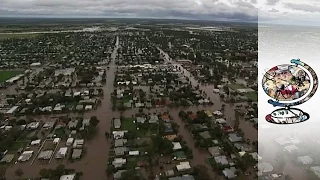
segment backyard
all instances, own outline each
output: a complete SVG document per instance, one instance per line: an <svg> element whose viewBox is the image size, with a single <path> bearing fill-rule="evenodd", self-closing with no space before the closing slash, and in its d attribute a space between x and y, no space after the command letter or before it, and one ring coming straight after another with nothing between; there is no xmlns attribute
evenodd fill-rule
<svg viewBox="0 0 320 180"><path fill-rule="evenodd" d="M22 71L0 71L0 83L3 82L4 82L9 79L13 77L23 73Z"/></svg>

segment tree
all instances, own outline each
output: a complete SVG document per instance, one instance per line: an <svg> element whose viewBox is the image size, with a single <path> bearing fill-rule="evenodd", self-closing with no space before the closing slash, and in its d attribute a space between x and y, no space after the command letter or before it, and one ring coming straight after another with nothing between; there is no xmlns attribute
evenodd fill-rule
<svg viewBox="0 0 320 180"><path fill-rule="evenodd" d="M90 119L90 124L95 127L99 124L100 121L98 120L96 116L92 116Z"/></svg>
<svg viewBox="0 0 320 180"><path fill-rule="evenodd" d="M16 169L15 171L15 175L19 177L20 178L23 176L24 172L23 173L22 169Z"/></svg>

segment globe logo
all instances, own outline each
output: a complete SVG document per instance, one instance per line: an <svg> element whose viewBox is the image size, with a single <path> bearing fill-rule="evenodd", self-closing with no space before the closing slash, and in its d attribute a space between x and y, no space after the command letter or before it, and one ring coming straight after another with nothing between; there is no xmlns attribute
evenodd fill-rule
<svg viewBox="0 0 320 180"><path fill-rule="evenodd" d="M303 62L298 59L292 59L289 64L284 64L275 66L264 73L262 81L262 87L264 91L270 98L268 101L268 103L275 107L280 107L271 113L266 116L266 121L277 124L291 124L298 123L306 121L310 118L309 114L293 106L298 106L304 103L310 99L316 92L318 87L318 80L317 76L315 72L310 66Z"/></svg>

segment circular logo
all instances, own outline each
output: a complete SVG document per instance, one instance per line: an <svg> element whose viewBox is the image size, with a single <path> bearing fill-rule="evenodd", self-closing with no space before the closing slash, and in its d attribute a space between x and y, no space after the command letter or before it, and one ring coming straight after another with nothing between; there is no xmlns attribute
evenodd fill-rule
<svg viewBox="0 0 320 180"><path fill-rule="evenodd" d="M280 109L276 109L265 117L266 121L271 123L282 124L290 124L304 122L310 118L309 114L297 108L292 108L292 106L297 106L302 104L309 100L315 93L318 87L318 80L317 76L315 72L310 66L305 63L301 62L300 59L292 59L291 62L293 64L285 64L274 66L273 68L266 70L262 80L262 87L264 91L270 98L267 102L275 107L280 107Z"/></svg>

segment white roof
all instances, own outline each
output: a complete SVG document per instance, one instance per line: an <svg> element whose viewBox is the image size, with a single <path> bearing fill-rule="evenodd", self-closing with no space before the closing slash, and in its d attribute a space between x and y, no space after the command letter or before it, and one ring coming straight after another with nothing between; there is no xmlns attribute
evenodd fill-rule
<svg viewBox="0 0 320 180"><path fill-rule="evenodd" d="M25 151L22 153L23 155L27 154L31 154L35 151Z"/></svg>
<svg viewBox="0 0 320 180"><path fill-rule="evenodd" d="M309 156L301 156L297 158L298 161L305 165L312 164L313 163L313 159Z"/></svg>
<svg viewBox="0 0 320 180"><path fill-rule="evenodd" d="M299 149L296 145L291 145L284 147L284 149L291 153Z"/></svg>
<svg viewBox="0 0 320 180"><path fill-rule="evenodd" d="M183 149L182 148L182 147L180 143L181 142L172 142L173 146L173 150Z"/></svg>
<svg viewBox="0 0 320 180"><path fill-rule="evenodd" d="M36 145L41 143L41 139L37 139L39 140L35 140L30 143L32 145Z"/></svg>
<svg viewBox="0 0 320 180"><path fill-rule="evenodd" d="M129 151L129 155L139 155L139 151Z"/></svg>
<svg viewBox="0 0 320 180"><path fill-rule="evenodd" d="M188 162L180 162L180 164L176 165L177 170L180 171L191 169L190 163Z"/></svg>
<svg viewBox="0 0 320 180"><path fill-rule="evenodd" d="M19 107L20 106L13 106L13 107L5 113L10 114L11 114L15 112Z"/></svg>
<svg viewBox="0 0 320 180"><path fill-rule="evenodd" d="M273 171L273 167L270 163L264 162L260 163L259 162L258 167L259 171L263 173L267 173Z"/></svg>
<svg viewBox="0 0 320 180"><path fill-rule="evenodd" d="M53 142L56 143L58 143L60 140L60 138L54 138Z"/></svg>
<svg viewBox="0 0 320 180"><path fill-rule="evenodd" d="M126 163L126 159L120 158L115 158L113 162L115 164L125 164Z"/></svg>
<svg viewBox="0 0 320 180"><path fill-rule="evenodd" d="M68 138L67 141L68 143L72 143L74 140L74 138Z"/></svg>
<svg viewBox="0 0 320 180"><path fill-rule="evenodd" d="M63 154L63 155L67 153L68 148L66 147L61 147L58 152L59 154Z"/></svg>
<svg viewBox="0 0 320 180"><path fill-rule="evenodd" d="M71 174L73 175L64 175L60 177L60 180L74 180L75 178L75 174Z"/></svg>
<svg viewBox="0 0 320 180"><path fill-rule="evenodd" d="M218 118L217 120L216 118L216 123L218 123L222 124L226 123L226 120L222 118Z"/></svg>

